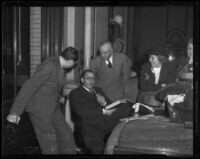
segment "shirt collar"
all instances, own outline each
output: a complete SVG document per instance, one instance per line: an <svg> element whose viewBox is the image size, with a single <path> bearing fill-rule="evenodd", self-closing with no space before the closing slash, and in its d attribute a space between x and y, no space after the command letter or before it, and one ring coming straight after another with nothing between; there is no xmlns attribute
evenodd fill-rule
<svg viewBox="0 0 200 159"><path fill-rule="evenodd" d="M90 90L84 86L82 86L83 88L89 92L90 92Z"/></svg>
<svg viewBox="0 0 200 159"><path fill-rule="evenodd" d="M111 63L112 65L113 61L113 55L111 55L109 59L109 60ZM106 61L105 61L107 65L108 63L107 59Z"/></svg>

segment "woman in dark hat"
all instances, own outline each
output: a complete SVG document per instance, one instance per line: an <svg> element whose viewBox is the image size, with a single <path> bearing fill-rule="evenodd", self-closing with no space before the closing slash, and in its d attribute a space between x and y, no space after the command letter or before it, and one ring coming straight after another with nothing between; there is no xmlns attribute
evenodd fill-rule
<svg viewBox="0 0 200 159"><path fill-rule="evenodd" d="M176 103L173 107L174 114L173 121L174 122L185 122L187 121L192 122L193 120L193 39L191 38L188 42L187 47L187 51L188 59L184 66L182 65L180 65L180 67L178 75L175 82L174 83L169 85L164 88L163 88L156 94L155 98L159 101L163 102L169 94L170 95L181 95L181 94L185 96L183 101Z"/></svg>
<svg viewBox="0 0 200 159"><path fill-rule="evenodd" d="M156 91L163 87L167 84L171 83L175 81L175 75L173 70L173 66L168 62L167 53L164 49L160 48L156 48L149 53L149 62L148 62L143 65L142 64L140 79L140 88L142 92L151 91Z"/></svg>
<svg viewBox="0 0 200 159"><path fill-rule="evenodd" d="M175 78L176 76L172 65L168 62L167 53L163 48L158 47L149 52L149 62L146 63L142 65L141 69L140 80L139 79L140 85L140 94L137 101L139 102L143 102L143 103L152 105L156 106L161 104L154 99L154 96L158 90L159 90L167 85L167 84L175 82Z"/></svg>

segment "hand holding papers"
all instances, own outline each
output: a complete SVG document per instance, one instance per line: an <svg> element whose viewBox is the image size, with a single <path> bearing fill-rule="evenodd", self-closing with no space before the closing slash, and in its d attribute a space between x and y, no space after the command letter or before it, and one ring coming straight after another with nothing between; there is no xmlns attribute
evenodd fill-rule
<svg viewBox="0 0 200 159"><path fill-rule="evenodd" d="M136 110L135 111L136 114L139 110L140 106L142 106L146 108L153 113L155 110L152 108L144 104L140 103L136 103L131 107Z"/></svg>
<svg viewBox="0 0 200 159"><path fill-rule="evenodd" d="M106 101L104 97L97 93L96 96L98 102L101 106L105 106L106 105Z"/></svg>
<svg viewBox="0 0 200 159"><path fill-rule="evenodd" d="M107 110L112 108L122 103L127 103L127 100L125 99L120 99L122 100L118 100L106 106L105 105L105 109L107 109Z"/></svg>

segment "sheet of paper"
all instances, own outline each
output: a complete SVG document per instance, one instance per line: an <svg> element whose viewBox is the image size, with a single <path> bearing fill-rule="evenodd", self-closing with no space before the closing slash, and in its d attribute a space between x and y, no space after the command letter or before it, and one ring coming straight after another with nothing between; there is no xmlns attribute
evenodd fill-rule
<svg viewBox="0 0 200 159"><path fill-rule="evenodd" d="M122 102L119 100L118 100L114 102L109 105L106 106L105 109L109 109L116 106Z"/></svg>

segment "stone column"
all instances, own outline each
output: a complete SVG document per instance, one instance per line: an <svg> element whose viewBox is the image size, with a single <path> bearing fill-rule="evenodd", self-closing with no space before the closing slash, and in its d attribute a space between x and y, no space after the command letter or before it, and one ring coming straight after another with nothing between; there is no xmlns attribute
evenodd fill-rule
<svg viewBox="0 0 200 159"><path fill-rule="evenodd" d="M91 14L92 10L91 7L85 7L85 25L84 40L84 69L88 69L90 67L91 51L92 51L91 48L91 35L92 37L91 27L92 23L91 25L92 19L91 20L92 14L92 12Z"/></svg>
<svg viewBox="0 0 200 159"><path fill-rule="evenodd" d="M75 47L75 7L64 7L64 36L63 43L64 49L70 46L73 47ZM71 90L77 87L78 85L79 84L75 83L74 78L75 78L74 69L71 70L73 71L68 72L66 75L65 79L66 83L63 88L63 92L65 96L68 96ZM65 110L65 120L69 125L73 132L74 128L74 124L71 120L71 114L69 104L69 100L66 101Z"/></svg>

